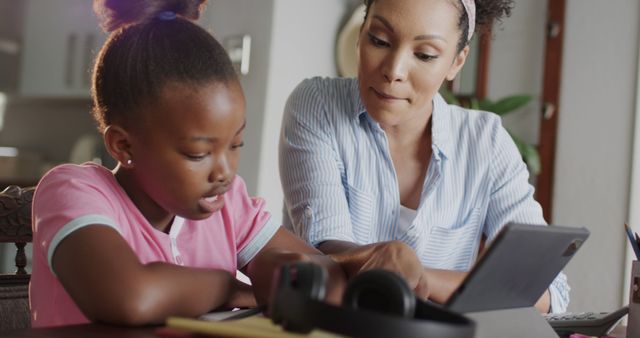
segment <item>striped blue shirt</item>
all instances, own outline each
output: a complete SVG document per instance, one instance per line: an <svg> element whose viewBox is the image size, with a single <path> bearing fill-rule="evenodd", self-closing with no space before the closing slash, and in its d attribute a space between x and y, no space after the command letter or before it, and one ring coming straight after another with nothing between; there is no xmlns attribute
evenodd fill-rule
<svg viewBox="0 0 640 338"><path fill-rule="evenodd" d="M496 114L470 110L448 104L437 94L433 101L432 128L432 154L415 219L408 227L399 225L400 202L398 184L385 132L367 112L360 98L357 81L353 79L314 78L303 81L292 93L285 107L280 143L280 172L289 219L289 226L298 235L315 245L327 240L339 240L362 244L399 239L415 249L424 266L441 269L468 271L476 261L482 234L490 244L503 225L512 222L546 225L540 205L533 199L534 188L528 183L528 171L514 143ZM569 301L569 288L565 275L561 273L550 286L552 312L565 312Z"/></svg>

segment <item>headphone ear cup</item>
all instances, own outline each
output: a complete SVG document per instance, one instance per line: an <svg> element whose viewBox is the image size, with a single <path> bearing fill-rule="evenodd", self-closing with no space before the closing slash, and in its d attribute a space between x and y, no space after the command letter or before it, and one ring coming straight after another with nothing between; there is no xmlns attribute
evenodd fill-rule
<svg viewBox="0 0 640 338"><path fill-rule="evenodd" d="M416 298L404 279L395 273L387 270L376 269L363 272L352 279L349 283L343 297L343 306L349 307L356 310L363 309L369 310L381 313L392 314L408 318L414 318L416 303Z"/></svg>
<svg viewBox="0 0 640 338"><path fill-rule="evenodd" d="M289 297L303 300L304 302L311 301L323 301L325 297L325 285L327 281L327 274L323 267L312 263L300 263L283 266L278 284L278 288L283 291L282 296L289 292ZM303 320L291 318L285 314L292 309L282 309L283 304L272 303L271 317L273 322L281 325L285 330L303 333L309 333L314 327L310 322ZM286 298L278 298L282 301Z"/></svg>
<svg viewBox="0 0 640 338"><path fill-rule="evenodd" d="M316 264L299 262L295 264L292 270L291 283L293 288L309 299L317 301L323 301L326 293L325 285L327 281L327 273L322 267Z"/></svg>
<svg viewBox="0 0 640 338"><path fill-rule="evenodd" d="M284 292L291 287L291 267L288 263L280 267L279 269L274 272L273 281L271 290L269 311L269 315L274 323L279 324L283 322L284 316L279 305L278 299L280 296L280 294Z"/></svg>

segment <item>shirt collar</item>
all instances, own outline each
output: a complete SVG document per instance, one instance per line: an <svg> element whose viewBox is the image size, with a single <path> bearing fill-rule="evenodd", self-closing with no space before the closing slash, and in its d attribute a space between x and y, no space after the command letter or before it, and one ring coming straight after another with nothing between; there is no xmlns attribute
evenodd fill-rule
<svg viewBox="0 0 640 338"><path fill-rule="evenodd" d="M435 156L443 155L446 159L449 153L451 145L450 144L451 125L450 121L451 117L450 107L439 93L436 93L432 101L433 105L432 122L432 142L434 149L439 153ZM352 117L359 120L363 114L372 122L374 122L367 112L359 94L354 96L354 108L352 111ZM354 82L356 93L358 93L357 81Z"/></svg>
<svg viewBox="0 0 640 338"><path fill-rule="evenodd" d="M451 114L450 107L439 93L436 93L433 99L432 130L432 141L433 145L439 152L442 155L446 158L449 153L450 155L451 143L451 136L452 132L451 127Z"/></svg>

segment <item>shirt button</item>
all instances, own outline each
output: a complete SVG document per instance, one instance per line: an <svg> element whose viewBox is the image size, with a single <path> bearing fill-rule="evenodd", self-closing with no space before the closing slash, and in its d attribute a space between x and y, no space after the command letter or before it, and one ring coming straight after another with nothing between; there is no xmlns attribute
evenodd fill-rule
<svg viewBox="0 0 640 338"><path fill-rule="evenodd" d="M311 218L313 216L313 212L311 208L312 207L307 206L305 209L304 213L305 217Z"/></svg>
<svg viewBox="0 0 640 338"><path fill-rule="evenodd" d="M176 263L179 265L184 265L184 264L180 255L179 255L175 257Z"/></svg>

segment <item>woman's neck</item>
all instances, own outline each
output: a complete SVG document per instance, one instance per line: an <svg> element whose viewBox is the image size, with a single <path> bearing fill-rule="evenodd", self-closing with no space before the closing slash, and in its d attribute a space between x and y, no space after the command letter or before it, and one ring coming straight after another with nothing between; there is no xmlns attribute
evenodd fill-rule
<svg viewBox="0 0 640 338"><path fill-rule="evenodd" d="M431 133L431 111L430 113L417 115L415 118L408 119L397 124L391 125L380 124L381 127L385 132L389 142L398 145L405 145L418 144L430 139Z"/></svg>

